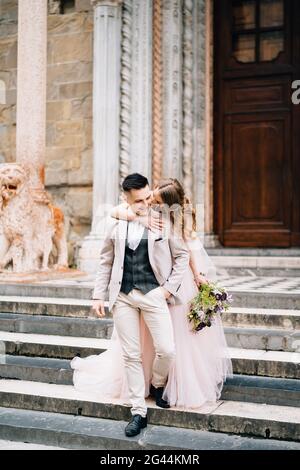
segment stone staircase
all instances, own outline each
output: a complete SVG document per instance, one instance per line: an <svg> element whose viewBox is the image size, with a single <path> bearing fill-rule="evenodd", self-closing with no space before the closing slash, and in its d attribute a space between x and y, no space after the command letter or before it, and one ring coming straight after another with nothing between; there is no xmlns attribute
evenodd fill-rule
<svg viewBox="0 0 300 470"><path fill-rule="evenodd" d="M106 349L112 330L112 320L109 315L105 319L91 318L90 311L93 276L63 281L48 281L32 284L0 284L0 439L29 442L66 448L139 449L300 449L300 279L291 275L283 277L281 268L277 276L264 277L221 273L219 282L227 287L235 298L231 310L222 317L233 363L234 377L225 384L221 399L217 404L208 404L196 411L174 408L167 410L158 408L149 400L149 425L138 438L129 439L124 436L124 424L130 417L129 408L118 401L103 402L92 394L75 391L72 386L72 371L68 362L76 355L84 356L100 353Z"/></svg>
<svg viewBox="0 0 300 470"><path fill-rule="evenodd" d="M218 274L226 273L231 276L249 276L253 277L257 276L271 277L269 276L293 277L300 276L300 248L221 248L207 248L207 251L212 258L218 268Z"/></svg>

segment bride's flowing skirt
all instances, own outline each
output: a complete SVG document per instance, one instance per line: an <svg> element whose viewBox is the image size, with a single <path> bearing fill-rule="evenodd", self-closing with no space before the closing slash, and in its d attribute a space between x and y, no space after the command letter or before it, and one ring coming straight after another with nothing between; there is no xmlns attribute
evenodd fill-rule
<svg viewBox="0 0 300 470"><path fill-rule="evenodd" d="M69 365L74 369L73 376L73 384L77 390L89 392L94 392L97 398L106 397L115 398L128 395L125 373L124 365L120 343L114 328L109 347L105 352L98 355L92 355L85 358L74 357Z"/></svg>
<svg viewBox="0 0 300 470"><path fill-rule="evenodd" d="M186 308L182 305L171 307L171 313L173 321L176 350L176 356L168 378L163 397L168 400L172 406L188 408L197 408L208 402L215 402L220 397L224 382L228 376L232 376L232 371L231 360L229 356L220 316L217 317L215 322L211 327L207 327L197 333L190 331L186 315Z"/></svg>
<svg viewBox="0 0 300 470"><path fill-rule="evenodd" d="M217 314L211 327L207 327L198 332L193 332L187 318L190 302L197 293L198 289L193 279L193 274L190 268L184 279L184 290L185 301L182 305L171 306L170 311L173 323L176 351L176 355L163 396L172 405L189 408L197 408L208 402L214 402L220 398L223 385L227 377L232 377L232 364L227 345L220 314ZM189 248L193 253L197 270L206 274L207 278L211 281L216 280L216 269L199 239L197 238L189 241Z"/></svg>
<svg viewBox="0 0 300 470"><path fill-rule="evenodd" d="M125 371L125 367L122 354L121 344L116 330L114 327L108 349L104 352L98 355L92 355L85 358L74 357L70 364L72 369L74 369L73 376L73 382L74 386L77 390L90 393L94 393L96 398L119 398L129 405L129 393ZM155 356L153 343L151 335L141 316L140 321L140 335L142 354L142 359L145 381L145 397L148 397L151 378L153 361Z"/></svg>
<svg viewBox="0 0 300 470"><path fill-rule="evenodd" d="M190 300L197 294L197 288L194 282L192 272L190 268L184 279L184 293L186 298L183 304L170 307L174 332L176 356L171 367L164 393L164 398L169 400L171 405L187 408L197 408L208 402L215 402L220 397L224 381L232 375L232 366L227 346L221 319L219 314L213 325L195 333L191 331L187 316ZM85 358L75 357L71 362L71 366L74 370L73 377L73 383L77 390L95 393L96 398L118 398L129 405L129 396L121 347L117 332L114 328L109 348L103 353ZM149 386L151 382L152 366L155 354L152 339L149 331L141 315L140 322L140 335L142 354L142 359L145 381L145 398L149 393ZM200 241L196 239L191 241L190 247L196 255L199 271L205 272L210 280L215 277L215 269Z"/></svg>

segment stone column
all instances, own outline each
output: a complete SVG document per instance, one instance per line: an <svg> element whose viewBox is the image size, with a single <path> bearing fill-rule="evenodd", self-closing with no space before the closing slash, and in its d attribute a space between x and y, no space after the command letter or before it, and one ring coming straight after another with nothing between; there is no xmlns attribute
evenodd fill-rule
<svg viewBox="0 0 300 470"><path fill-rule="evenodd" d="M152 2L148 1L143 3L139 0L123 0L122 14L121 73L120 126L120 184L126 175L131 172L139 172L146 176L151 182L152 135L152 101Z"/></svg>
<svg viewBox="0 0 300 470"><path fill-rule="evenodd" d="M193 112L194 116L193 129L193 200L197 210L197 231L203 242L206 247L218 246L218 241L216 236L213 232L213 188L212 184L213 180L213 144L212 133L213 115L212 90L213 75L212 64L213 60L212 27L212 0L199 0L193 4L193 22L192 26L193 36Z"/></svg>
<svg viewBox="0 0 300 470"><path fill-rule="evenodd" d="M131 155L131 119L132 111L131 107L132 95L132 16L132 0L124 0L122 10L121 46L121 85L120 89L121 93L120 102L120 151L119 174L120 196L121 194L121 187L123 179L128 175L129 171Z"/></svg>
<svg viewBox="0 0 300 470"><path fill-rule="evenodd" d="M152 62L152 184L153 186L162 178L164 152L163 129L163 117L164 113L163 104L163 26L163 4L162 0L153 0L153 25L152 54L153 59Z"/></svg>
<svg viewBox="0 0 300 470"><path fill-rule="evenodd" d="M193 138L195 121L194 116L194 90L193 69L195 62L193 43L194 26L193 17L193 9L196 3L192 0L183 0L183 85L183 154L182 152L183 184L186 195L193 200L194 189L193 168L194 146Z"/></svg>
<svg viewBox="0 0 300 470"><path fill-rule="evenodd" d="M119 187L120 117L120 92L121 18L122 0L91 0L94 10L94 60L93 95L93 144L94 148L93 165L93 172L94 176L93 183L93 217L91 233L82 242L78 256L78 262L79 268L88 272L96 272L101 244L105 228L104 220L110 207L118 203Z"/></svg>
<svg viewBox="0 0 300 470"><path fill-rule="evenodd" d="M205 23L206 34L205 53L206 72L205 81L205 95L206 103L205 107L206 117L205 135L206 145L206 167L205 190L205 201L204 206L205 210L204 231L204 242L207 247L212 247L221 246L217 236L213 231L214 202L213 191L213 46L213 4L212 0L206 0Z"/></svg>
<svg viewBox="0 0 300 470"><path fill-rule="evenodd" d="M17 163L23 164L30 172L30 183L32 187L43 190L44 186L44 171L46 136L46 85L47 63L47 0L19 0L18 5L18 58L17 85L16 156Z"/></svg>
<svg viewBox="0 0 300 470"><path fill-rule="evenodd" d="M163 176L174 177L182 181L182 29L182 0L169 0L163 2L163 64L164 108L164 147Z"/></svg>
<svg viewBox="0 0 300 470"><path fill-rule="evenodd" d="M200 0L193 4L192 18L193 20L190 26L192 33L192 54L193 58L192 71L192 75L193 87L192 91L193 99L193 106L191 110L193 116L192 131L193 138L191 142L193 153L192 171L193 179L193 199L197 212L197 231L203 242L204 235L205 203L206 169L206 142L205 138L206 122L206 113L205 80L207 69L207 65L205 61L206 35L205 13L206 11L206 0Z"/></svg>
<svg viewBox="0 0 300 470"><path fill-rule="evenodd" d="M131 147L130 172L138 172L148 177L151 182L152 137L152 12L153 6L151 1L132 0L131 59L131 90Z"/></svg>

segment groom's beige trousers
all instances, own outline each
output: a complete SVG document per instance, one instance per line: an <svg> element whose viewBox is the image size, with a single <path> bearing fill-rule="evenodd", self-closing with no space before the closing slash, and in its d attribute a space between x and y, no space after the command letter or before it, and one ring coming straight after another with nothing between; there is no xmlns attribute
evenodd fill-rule
<svg viewBox="0 0 300 470"><path fill-rule="evenodd" d="M120 292L112 309L112 313L115 325L121 344L129 391L130 402L132 406L131 413L146 416L147 410L145 399L145 382L142 364L140 337L140 316L141 314L152 336L155 352L152 375L152 384L156 387L163 387L166 383L170 367L175 356L175 349L172 322L169 309L164 294L163 290L160 286L144 294L139 289L133 289L128 295L122 292Z"/></svg>

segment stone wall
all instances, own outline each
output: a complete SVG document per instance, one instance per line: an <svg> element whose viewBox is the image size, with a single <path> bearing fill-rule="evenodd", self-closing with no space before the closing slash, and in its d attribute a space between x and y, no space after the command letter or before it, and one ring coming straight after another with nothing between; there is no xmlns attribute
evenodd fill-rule
<svg viewBox="0 0 300 470"><path fill-rule="evenodd" d="M15 161L15 146L16 124L16 86L17 46L17 0L0 0L0 78L4 83L5 89L4 100L0 104L0 163Z"/></svg>
<svg viewBox="0 0 300 470"><path fill-rule="evenodd" d="M49 0L48 29L47 105L47 139L46 162L46 187L53 196L55 203L61 207L65 215L69 246L69 263L73 264L76 241L82 239L90 230L92 211L92 86L93 60L93 12L89 0L80 0L65 3L64 15L61 1ZM17 0L0 0L0 80L4 81L6 89L6 102L0 105L0 162L15 161L16 101L17 41Z"/></svg>

